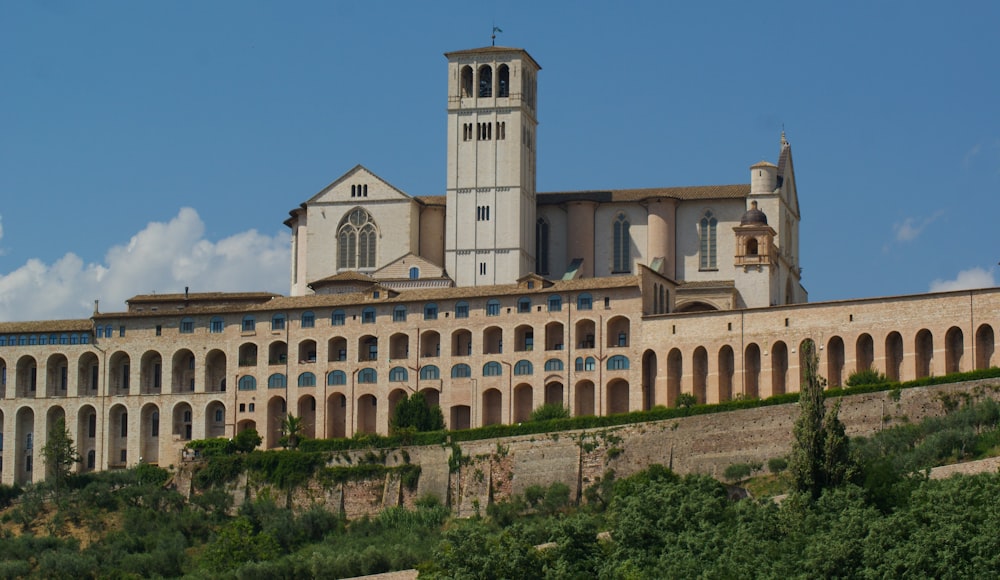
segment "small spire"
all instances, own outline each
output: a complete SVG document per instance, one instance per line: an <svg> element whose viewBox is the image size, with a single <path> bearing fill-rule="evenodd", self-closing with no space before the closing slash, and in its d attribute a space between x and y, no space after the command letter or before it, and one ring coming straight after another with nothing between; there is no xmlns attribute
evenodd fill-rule
<svg viewBox="0 0 1000 580"><path fill-rule="evenodd" d="M783 146L787 146L788 144L785 133L784 124L782 124L781 139L781 145Z"/></svg>

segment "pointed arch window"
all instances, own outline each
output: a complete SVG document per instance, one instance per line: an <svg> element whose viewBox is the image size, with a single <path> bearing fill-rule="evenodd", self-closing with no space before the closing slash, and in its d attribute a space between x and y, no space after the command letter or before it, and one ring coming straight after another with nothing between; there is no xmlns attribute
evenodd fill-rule
<svg viewBox="0 0 1000 580"><path fill-rule="evenodd" d="M509 97L509 78L510 74L508 65L502 63L498 68L498 97Z"/></svg>
<svg viewBox="0 0 1000 580"><path fill-rule="evenodd" d="M700 241L700 270L713 270L717 269L717 220L710 209L700 221L699 233Z"/></svg>
<svg viewBox="0 0 1000 580"><path fill-rule="evenodd" d="M625 214L621 212L617 216L613 226L613 273L627 273L631 271L630 240L630 222Z"/></svg>
<svg viewBox="0 0 1000 580"><path fill-rule="evenodd" d="M549 243L550 223L543 217L539 217L536 223L536 273L541 274L549 274Z"/></svg>
<svg viewBox="0 0 1000 580"><path fill-rule="evenodd" d="M376 268L378 229L370 213L360 208L355 208L342 220L338 230L338 267L342 269L365 268Z"/></svg>

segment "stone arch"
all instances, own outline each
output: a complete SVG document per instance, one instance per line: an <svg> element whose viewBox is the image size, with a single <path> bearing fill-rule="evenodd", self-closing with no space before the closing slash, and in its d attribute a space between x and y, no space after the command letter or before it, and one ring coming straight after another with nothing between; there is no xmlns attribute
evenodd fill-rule
<svg viewBox="0 0 1000 580"><path fill-rule="evenodd" d="M225 392L227 389L226 378L227 380L227 358L225 353L219 349L212 349L206 354L204 386L206 392L214 393Z"/></svg>
<svg viewBox="0 0 1000 580"><path fill-rule="evenodd" d="M513 398L513 406L514 416L511 422L516 423L524 422L529 420L533 409L533 389L531 385L523 383L514 387Z"/></svg>
<svg viewBox="0 0 1000 580"><path fill-rule="evenodd" d="M238 365L241 367L251 367L257 365L258 353L258 346L254 343L244 343L239 346L238 355Z"/></svg>
<svg viewBox="0 0 1000 580"><path fill-rule="evenodd" d="M390 422L395 414L397 407L402 400L407 397L407 392L401 388L391 390L388 396L388 415Z"/></svg>
<svg viewBox="0 0 1000 580"><path fill-rule="evenodd" d="M358 362L369 361L373 361L378 360L378 337L371 335L363 335L358 340Z"/></svg>
<svg viewBox="0 0 1000 580"><path fill-rule="evenodd" d="M725 345L720 348L718 356L718 401L722 402L731 400L733 396L733 381L735 373L735 358L733 349L730 345Z"/></svg>
<svg viewBox="0 0 1000 580"><path fill-rule="evenodd" d="M158 351L150 350L142 354L140 361L140 392L143 394L160 394L162 390L162 379L163 369L162 356Z"/></svg>
<svg viewBox="0 0 1000 580"><path fill-rule="evenodd" d="M795 390L801 392L801 385L805 384L807 380L808 358L810 352L816 357L816 372L822 376L822 369L819 363L819 351L824 349L822 346L817 347L817 344L810 338L806 338L799 343L798 350L798 356L799 380Z"/></svg>
<svg viewBox="0 0 1000 580"><path fill-rule="evenodd" d="M181 401L174 405L171 415L171 431L174 438L184 441L190 441L193 437L193 410L191 404L185 401Z"/></svg>
<svg viewBox="0 0 1000 580"><path fill-rule="evenodd" d="M268 346L268 365L285 365L288 360L288 350L287 343L282 340L274 340Z"/></svg>
<svg viewBox="0 0 1000 580"><path fill-rule="evenodd" d="M743 397L747 399L754 399L760 396L759 392L761 368L761 353L759 345L755 343L751 343L745 348L744 359L744 384Z"/></svg>
<svg viewBox="0 0 1000 580"><path fill-rule="evenodd" d="M607 331L607 347L612 348L629 346L630 342L630 320L624 316L614 316L608 320L606 325Z"/></svg>
<svg viewBox="0 0 1000 580"><path fill-rule="evenodd" d="M483 354L501 354L503 351L503 332L501 328L497 326L490 326L483 330Z"/></svg>
<svg viewBox="0 0 1000 580"><path fill-rule="evenodd" d="M771 396L775 395L784 394L786 391L788 368L789 364L788 359L788 349L786 345L783 341L777 341L772 345L770 354L771 362Z"/></svg>
<svg viewBox="0 0 1000 580"><path fill-rule="evenodd" d="M472 335L470 331L466 329L459 329L454 331L453 330L451 344L451 354L453 357L460 356L468 356L472 354Z"/></svg>
<svg viewBox="0 0 1000 580"><path fill-rule="evenodd" d="M100 383L100 362L95 352L84 352L79 356L78 365L77 396L87 396L96 395L98 387Z"/></svg>
<svg viewBox="0 0 1000 580"><path fill-rule="evenodd" d="M565 406L564 385L560 380L553 380L546 383L544 389L544 404L549 405L556 405Z"/></svg>
<svg viewBox="0 0 1000 580"><path fill-rule="evenodd" d="M574 402L574 416L586 416L595 415L595 386L592 380L582 380L575 385Z"/></svg>
<svg viewBox="0 0 1000 580"><path fill-rule="evenodd" d="M563 323L555 321L546 323L545 328L545 347L547 351L560 350L564 350L565 338Z"/></svg>
<svg viewBox="0 0 1000 580"><path fill-rule="evenodd" d="M722 309L716 305L706 301L691 301L687 302L680 302L675 305L675 313L686 313L709 312L718 311Z"/></svg>
<svg viewBox="0 0 1000 580"><path fill-rule="evenodd" d="M298 361L303 364L315 363L317 359L317 344L315 340L311 339L305 339L298 342Z"/></svg>
<svg viewBox="0 0 1000 580"><path fill-rule="evenodd" d="M68 394L69 380L69 366L68 359L65 354L59 353L54 353L47 358L46 367L46 396L50 398L61 397L66 397Z"/></svg>
<svg viewBox="0 0 1000 580"><path fill-rule="evenodd" d="M946 331L945 338L945 374L957 373L962 372L964 352L964 334L961 328L957 327L951 327Z"/></svg>
<svg viewBox="0 0 1000 580"><path fill-rule="evenodd" d="M237 434L241 433L250 429L257 431L257 425L255 420L251 419L245 419L238 421L236 426L236 430Z"/></svg>
<svg viewBox="0 0 1000 580"><path fill-rule="evenodd" d="M206 406L204 419L205 423L205 432L204 437L209 438L226 437L226 428L227 416L225 404L220 401L216 400L211 402Z"/></svg>
<svg viewBox="0 0 1000 580"><path fill-rule="evenodd" d="M0 399L6 398L6 391L7 379L8 373L7 364L4 358L0 357Z"/></svg>
<svg viewBox="0 0 1000 580"><path fill-rule="evenodd" d="M845 366L845 346L842 338L838 336L834 336L829 339L826 347L827 369L826 373L829 387L838 387L842 386L844 381L843 374Z"/></svg>
<svg viewBox="0 0 1000 580"><path fill-rule="evenodd" d="M642 381L641 385L643 398L642 401L642 410L649 410L657 404L656 397L656 383L658 368L657 357L655 351L651 350L646 350L642 356Z"/></svg>
<svg viewBox="0 0 1000 580"><path fill-rule="evenodd" d="M855 371L860 372L874 368L874 342L872 336L867 333L863 333L857 338L856 345L855 358L856 362Z"/></svg>
<svg viewBox="0 0 1000 580"><path fill-rule="evenodd" d="M376 433L377 427L377 398L372 394L365 394L358 398L357 403L357 433L372 434Z"/></svg>
<svg viewBox="0 0 1000 580"><path fill-rule="evenodd" d="M673 406L676 402L678 397L681 392L681 387L683 375L683 358L679 349L674 348L669 351L667 358L667 406Z"/></svg>
<svg viewBox="0 0 1000 580"><path fill-rule="evenodd" d="M34 445L35 435L35 424L34 410L30 407L24 406L17 411L15 417L15 434L14 457L15 461L14 472L14 483L22 485L32 482L35 469L35 458L41 458L40 450L36 450Z"/></svg>
<svg viewBox="0 0 1000 580"><path fill-rule="evenodd" d="M497 389L491 388L484 391L482 395L482 425L490 425L502 423L502 393Z"/></svg>
<svg viewBox="0 0 1000 580"><path fill-rule="evenodd" d="M95 407L89 404L84 404L77 410L77 426L75 442L79 454L83 460L79 465L79 471L83 472L92 471L98 468L96 460L96 454L98 435L98 428L97 413Z"/></svg>
<svg viewBox="0 0 1000 580"><path fill-rule="evenodd" d="M35 398L37 393L38 370L36 359L29 355L24 355L18 359L16 370L16 379L17 383L15 393L18 398Z"/></svg>
<svg viewBox="0 0 1000 580"><path fill-rule="evenodd" d="M273 396L268 400L267 407L267 427L265 433L261 434L265 448L270 449L278 447L283 434L283 425L287 411L287 407L286 400L281 396Z"/></svg>
<svg viewBox="0 0 1000 580"><path fill-rule="evenodd" d="M523 324L517 326L514 331L515 345L514 344L515 351L519 352L534 351L534 329L531 325Z"/></svg>
<svg viewBox="0 0 1000 580"><path fill-rule="evenodd" d="M430 408L433 408L435 406L440 406L440 390L433 388L424 388L420 390L420 393L424 395L426 405Z"/></svg>
<svg viewBox="0 0 1000 580"><path fill-rule="evenodd" d="M122 468L127 466L129 461L128 454L129 420L127 408L122 404L115 404L110 408L108 416L107 443L107 458L108 466L114 468Z"/></svg>
<svg viewBox="0 0 1000 580"><path fill-rule="evenodd" d="M899 332L893 331L888 334L885 341L886 375L889 380L894 381L901 381L901 372L904 355L904 350L902 337Z"/></svg>
<svg viewBox="0 0 1000 580"><path fill-rule="evenodd" d="M471 428L471 408L467 405L454 405L450 408L449 415L449 421L448 428L451 430L461 430Z"/></svg>
<svg viewBox="0 0 1000 580"><path fill-rule="evenodd" d="M195 385L195 370L196 362L195 357L192 351L188 349L180 349L172 356L171 394L177 394L187 392L193 392Z"/></svg>
<svg viewBox="0 0 1000 580"><path fill-rule="evenodd" d="M420 352L419 354L421 358L433 358L440 357L441 344L440 333L433 330L422 331L420 338Z"/></svg>
<svg viewBox="0 0 1000 580"><path fill-rule="evenodd" d="M695 349L692 359L692 392L698 404L705 404L707 400L708 364L708 355L707 351L702 345Z"/></svg>
<svg viewBox="0 0 1000 580"><path fill-rule="evenodd" d="M626 413L629 411L629 400L630 396L629 389L629 382L623 379L615 379L607 384L607 402L606 407L608 415Z"/></svg>
<svg viewBox="0 0 1000 580"><path fill-rule="evenodd" d="M326 422L326 437L331 438L342 438L347 436L347 399L345 394L341 393L332 393L327 399Z"/></svg>
<svg viewBox="0 0 1000 580"><path fill-rule="evenodd" d="M986 369L995 366L994 360L995 350L995 337L994 330L990 324L983 324L977 330L975 337L976 344L975 348L976 358L976 369Z"/></svg>
<svg viewBox="0 0 1000 580"><path fill-rule="evenodd" d="M47 441L49 436L54 430L59 420L62 420L68 433L69 426L66 423L66 414L64 408L59 405L55 405L48 408L46 412L45 432ZM45 477L50 477L53 473L52 466L45 464ZM39 448L39 455L40 461L46 461L41 447Z"/></svg>
<svg viewBox="0 0 1000 580"><path fill-rule="evenodd" d="M336 336L329 339L328 344L328 362L342 362L347 361L348 351L346 338L341 336Z"/></svg>
<svg viewBox="0 0 1000 580"><path fill-rule="evenodd" d="M578 349L591 349L595 348L596 342L596 326L594 321L589 319L583 319L576 322L574 332Z"/></svg>
<svg viewBox="0 0 1000 580"><path fill-rule="evenodd" d="M914 350L915 354L915 378L918 379L931 376L933 368L933 356L934 352L933 337L932 333L926 329L921 329L915 336Z"/></svg>
<svg viewBox="0 0 1000 580"><path fill-rule="evenodd" d="M141 408L140 413L139 454L138 461L155 465L159 464L160 433L161 427L161 420L159 408L155 403L147 403Z"/></svg>
<svg viewBox="0 0 1000 580"><path fill-rule="evenodd" d="M408 333L393 333L389 339L389 357L393 360L404 360L409 358L409 346L410 338Z"/></svg>
<svg viewBox="0 0 1000 580"><path fill-rule="evenodd" d="M297 416L301 419L302 429L302 436L309 438L316 438L316 424L317 406L316 399L311 395L304 395L299 398L297 409Z"/></svg>

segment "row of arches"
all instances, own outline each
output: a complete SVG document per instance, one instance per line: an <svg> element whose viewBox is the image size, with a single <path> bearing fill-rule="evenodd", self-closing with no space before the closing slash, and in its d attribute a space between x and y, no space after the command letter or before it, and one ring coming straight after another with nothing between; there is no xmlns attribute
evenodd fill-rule
<svg viewBox="0 0 1000 580"><path fill-rule="evenodd" d="M496 69L496 79L494 79L494 68L490 65L481 65L474 72L473 67L466 65L461 69L461 95L467 98L475 96L482 98L492 97L495 92L497 97L509 97L510 85L510 70L508 64L500 64Z"/></svg>

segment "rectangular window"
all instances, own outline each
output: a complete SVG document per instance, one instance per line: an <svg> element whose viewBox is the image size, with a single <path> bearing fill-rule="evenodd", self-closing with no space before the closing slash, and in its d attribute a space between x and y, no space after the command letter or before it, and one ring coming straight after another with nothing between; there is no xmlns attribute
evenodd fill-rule
<svg viewBox="0 0 1000 580"><path fill-rule="evenodd" d="M500 312L500 304L497 302L492 302L487 304L486 312L487 316L498 316Z"/></svg>
<svg viewBox="0 0 1000 580"><path fill-rule="evenodd" d="M284 330L285 326L285 320L283 317L280 317L272 319L272 331L277 331Z"/></svg>
<svg viewBox="0 0 1000 580"><path fill-rule="evenodd" d="M156 325L155 330L155 335L157 336L161 336L162 334L162 325Z"/></svg>
<svg viewBox="0 0 1000 580"><path fill-rule="evenodd" d="M393 322L406 322L406 309L397 309L393 311Z"/></svg>
<svg viewBox="0 0 1000 580"><path fill-rule="evenodd" d="M210 326L210 333L222 333L224 329L224 321L220 319L216 319L211 321Z"/></svg>
<svg viewBox="0 0 1000 580"><path fill-rule="evenodd" d="M191 320L183 320L181 324L180 332L186 334L193 333L194 327L194 322Z"/></svg>
<svg viewBox="0 0 1000 580"><path fill-rule="evenodd" d="M120 462L124 465L127 461L127 450L123 449L120 453Z"/></svg>
<svg viewBox="0 0 1000 580"><path fill-rule="evenodd" d="M455 308L455 318L469 318L469 308L468 304L458 304Z"/></svg>
<svg viewBox="0 0 1000 580"><path fill-rule="evenodd" d="M482 275L486 275L487 271L487 266L485 262L481 262L479 265L479 274Z"/></svg>
<svg viewBox="0 0 1000 580"><path fill-rule="evenodd" d="M334 326L343 326L345 323L345 314L342 312L336 312L332 314L331 324Z"/></svg>
<svg viewBox="0 0 1000 580"><path fill-rule="evenodd" d="M362 323L367 324L375 324L375 312L372 308L372 310L367 310L363 311L362 316Z"/></svg>

